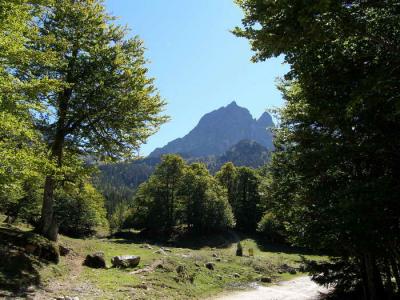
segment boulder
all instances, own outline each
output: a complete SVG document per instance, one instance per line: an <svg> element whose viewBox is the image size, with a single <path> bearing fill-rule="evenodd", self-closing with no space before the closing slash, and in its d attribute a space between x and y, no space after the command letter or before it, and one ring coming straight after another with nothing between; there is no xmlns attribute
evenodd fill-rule
<svg viewBox="0 0 400 300"><path fill-rule="evenodd" d="M150 250L154 248L148 244L143 244L145 245L141 245L140 248L149 249Z"/></svg>
<svg viewBox="0 0 400 300"><path fill-rule="evenodd" d="M205 265L206 268L210 270L214 270L215 268L215 264L212 262L207 262Z"/></svg>
<svg viewBox="0 0 400 300"><path fill-rule="evenodd" d="M271 283L272 281L273 280L269 277L261 277L260 280L261 282L266 283Z"/></svg>
<svg viewBox="0 0 400 300"><path fill-rule="evenodd" d="M131 268L135 267L139 264L140 260L140 256L128 255L124 256L116 256L111 259L111 264L112 262L113 267L124 268Z"/></svg>
<svg viewBox="0 0 400 300"><path fill-rule="evenodd" d="M67 256L69 253L70 255L70 253L72 249L69 248L65 246L61 245L59 245L59 252L61 256Z"/></svg>
<svg viewBox="0 0 400 300"><path fill-rule="evenodd" d="M84 265L93 268L106 268L106 264L103 252L95 252L97 253L87 255L83 264Z"/></svg>

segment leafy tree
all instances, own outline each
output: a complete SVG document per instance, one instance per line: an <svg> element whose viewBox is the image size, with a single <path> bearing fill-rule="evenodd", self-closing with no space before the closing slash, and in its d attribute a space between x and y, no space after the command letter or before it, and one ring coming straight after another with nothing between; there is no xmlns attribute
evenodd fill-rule
<svg viewBox="0 0 400 300"><path fill-rule="evenodd" d="M33 20L39 29L41 39L36 40L30 47L34 50L44 53L51 52L56 58L56 63L51 64L40 61L33 61L28 64L28 72L16 65L16 72L20 80L38 80L42 78L58 83L57 87L39 94L35 99L36 103L45 109L32 114L36 119L36 124L43 134L50 150L50 156L57 164L59 168L63 167L65 150L82 154L89 154L102 158L109 157L117 159L129 156L151 134L166 120L159 115L164 104L153 85L153 80L147 77L142 43L138 38L126 39L127 32L126 28L113 24L114 18L106 13L101 1L93 0L88 1L62 0L53 2L46 7L46 12ZM54 241L57 237L57 223L54 213L54 192L59 184L58 175L54 172L47 175L45 182L40 232Z"/></svg>
<svg viewBox="0 0 400 300"><path fill-rule="evenodd" d="M176 214L178 207L177 194L179 189L180 181L183 175L184 169L186 164L182 158L177 155L164 155L161 162L157 167L153 175L147 181L140 185L136 194L134 201L133 215L131 220L133 226L145 228L152 228L165 229L177 224Z"/></svg>
<svg viewBox="0 0 400 300"><path fill-rule="evenodd" d="M130 207L129 207L127 203L123 202L119 202L116 206L112 213L108 218L111 232L115 232L120 230L124 228L126 225L128 220L131 213Z"/></svg>
<svg viewBox="0 0 400 300"><path fill-rule="evenodd" d="M236 228L246 231L253 232L255 231L258 223L262 215L261 200L259 190L260 179L258 175L256 170L246 167L237 168L238 173L237 177L237 181L236 198L234 204L232 205L237 223Z"/></svg>
<svg viewBox="0 0 400 300"><path fill-rule="evenodd" d="M228 193L228 199L230 204L233 205L235 204L235 200L237 187L237 179L238 173L237 169L234 165L233 163L229 162L225 164L224 164L219 171L215 174L216 179L220 182L220 184L226 188Z"/></svg>
<svg viewBox="0 0 400 300"><path fill-rule="evenodd" d="M104 198L90 183L81 182L78 186L74 185L56 190L55 195L56 204L55 207L56 214L60 225L60 232L67 235L77 237L82 237L92 235L100 228L108 229L108 223L106 217L106 211L104 207Z"/></svg>
<svg viewBox="0 0 400 300"><path fill-rule="evenodd" d="M326 270L315 277L319 282L336 284L346 290L357 288L364 291L364 299L381 299L390 298L394 291L392 277L399 278L399 260L398 256L400 211L398 202L399 186L399 145L400 122L399 115L399 84L400 7L398 1L316 1L308 3L301 1L274 1L244 0L237 3L245 10L244 28L235 30L236 34L249 39L256 54L253 60L261 60L283 54L291 69L281 87L287 104L282 113L282 121L276 137L277 151L273 156L270 171L271 180L269 196L277 217L286 222L288 231L293 242L316 249L327 251L339 258L326 265ZM400 280L397 280L397 290L400 290ZM353 277L345 270L351 270Z"/></svg>
<svg viewBox="0 0 400 300"><path fill-rule="evenodd" d="M212 230L225 229L234 226L234 219L231 207L227 198L226 191L219 184L217 180L210 175L205 165L200 163L195 163L186 168L180 185L179 194L182 205L185 209L185 222L197 232L206 232Z"/></svg>
<svg viewBox="0 0 400 300"><path fill-rule="evenodd" d="M23 1L11 0L9 1L0 1L0 206L13 220L22 207L21 201L25 203L29 196L29 186L35 185L40 179L43 173L51 169L52 165L47 159L47 150L41 140L41 136L35 130L30 113L30 110L36 107L31 98L35 95L56 88L57 85L46 77L33 80L26 78L18 78L16 71L28 73L27 67L30 63L35 62L50 64L54 62L54 57L50 51L37 51L29 47L34 40L44 40L37 35L37 27L30 22L42 13L44 1Z"/></svg>
<svg viewBox="0 0 400 300"><path fill-rule="evenodd" d="M233 210L236 221L236 228L250 232L255 232L258 223L262 215L263 209L261 203L261 199L259 191L259 187L261 179L256 170L246 167L236 167L230 162L222 166L221 170L216 173L216 177L220 184L226 188L228 192L228 198Z"/></svg>

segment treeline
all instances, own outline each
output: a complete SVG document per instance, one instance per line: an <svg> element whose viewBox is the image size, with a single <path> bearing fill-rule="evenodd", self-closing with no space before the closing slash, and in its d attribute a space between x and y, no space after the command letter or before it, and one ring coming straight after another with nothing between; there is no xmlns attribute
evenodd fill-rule
<svg viewBox="0 0 400 300"><path fill-rule="evenodd" d="M285 226L288 238L295 244L328 253L332 256L331 262L320 265L313 265L312 271L317 282L335 286L336 292L352 293L350 299L392 299L400 294L400 151L400 16L400 1L304 1L242 0L237 1L244 11L243 28L236 28L235 33L239 36L248 38L256 54L253 60L261 61L274 56L282 55L291 69L279 86L287 103L280 113L280 125L275 134L276 149L268 170L266 196L268 204L278 221Z"/></svg>
<svg viewBox="0 0 400 300"><path fill-rule="evenodd" d="M95 186L101 191L106 200L106 205L108 216L113 219L112 215L120 204L130 202L138 186L149 178L154 171L156 166L160 163L161 157L147 157L145 158L126 162L101 164L99 167L100 172L94 177ZM270 151L256 142L248 140L243 140L230 148L223 154L218 156L196 157L192 157L180 154L188 163L199 162L205 164L210 173L215 174L226 162L231 162L238 166L247 166L253 168L258 168L266 164L270 156Z"/></svg>
<svg viewBox="0 0 400 300"><path fill-rule="evenodd" d="M122 227L141 229L148 229L160 231L170 229L176 226L186 226L194 232L201 233L234 228L243 232L254 233L258 230L269 234L273 238L278 236L279 230L270 226L271 218L262 217L266 209L262 191L262 171L246 167L236 167L231 163L227 163L213 176L203 163L194 163L188 164L179 155L163 155L161 162L148 180L140 185L134 197L130 203L125 204ZM269 229L275 229L273 234Z"/></svg>
<svg viewBox="0 0 400 300"><path fill-rule="evenodd" d="M93 169L82 160L88 157L97 160L123 160L132 157L141 144L168 119L160 114L165 104L153 84L153 79L148 77L143 43L138 37L128 38L127 28L116 24L115 18L106 12L101 0L11 0L0 2L0 212L8 216L7 221L11 222L19 216L35 225L37 232L52 240L57 240L58 231L75 235L91 234L97 226L107 226L104 198L92 185Z"/></svg>

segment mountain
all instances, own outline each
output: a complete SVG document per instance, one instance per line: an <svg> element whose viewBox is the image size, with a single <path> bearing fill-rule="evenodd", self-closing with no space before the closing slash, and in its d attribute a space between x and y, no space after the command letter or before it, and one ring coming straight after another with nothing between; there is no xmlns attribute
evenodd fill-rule
<svg viewBox="0 0 400 300"><path fill-rule="evenodd" d="M267 163L269 156L269 150L265 147L254 141L250 140L243 140L238 143L229 149L223 154L217 158L217 170L219 170L222 165L228 162L232 162L235 166L246 166L254 168L257 168Z"/></svg>
<svg viewBox="0 0 400 300"><path fill-rule="evenodd" d="M164 147L155 149L148 157L158 157L164 154L171 153L178 153L185 157L199 157L216 156L221 155L230 148L242 140L250 140L254 141L270 150L273 148L272 139L272 134L268 127L275 127L271 117L266 111L258 120L254 119L247 109L239 106L234 101L228 105L220 108L204 115L200 120L196 127L183 137L174 140L170 142Z"/></svg>
<svg viewBox="0 0 400 300"><path fill-rule="evenodd" d="M162 154L173 153L180 154L188 163L197 162L204 162L212 174L218 171L225 162L232 162L238 166L247 166L256 168L265 164L269 158L269 152L273 149L272 142L272 133L267 129L274 126L271 116L265 112L258 120L254 119L246 108L240 107L234 101L227 106L220 108L203 116L195 128L182 138L174 140L164 147L155 149L148 157L131 162L126 162L115 164L104 164L99 166L100 172L94 181L97 188L102 192L106 199L107 212L112 213L119 202L129 202L132 198L137 187L149 177L160 162Z"/></svg>

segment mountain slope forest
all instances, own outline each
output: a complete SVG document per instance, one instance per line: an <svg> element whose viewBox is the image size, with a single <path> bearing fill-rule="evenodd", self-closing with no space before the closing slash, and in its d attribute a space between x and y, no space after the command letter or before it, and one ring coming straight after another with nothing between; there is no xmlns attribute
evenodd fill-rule
<svg viewBox="0 0 400 300"><path fill-rule="evenodd" d="M154 78L149 76L143 40L132 35L109 14L102 0L0 0L0 297L30 299L151 299L187 299L213 297L218 293L263 284L267 285L299 275L310 275L315 282L326 287L331 299L400 300L400 1L275 0L234 0L244 13L241 25L232 29L232 34L249 42L254 53L252 60L258 63L273 57L282 57L291 70L277 84L286 104L277 111L276 125L267 112L257 119L234 102L203 116L198 125L185 136L155 150L146 158L136 159L139 148L170 118L164 114L166 103L156 88Z"/></svg>

